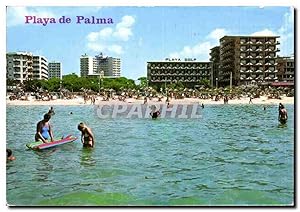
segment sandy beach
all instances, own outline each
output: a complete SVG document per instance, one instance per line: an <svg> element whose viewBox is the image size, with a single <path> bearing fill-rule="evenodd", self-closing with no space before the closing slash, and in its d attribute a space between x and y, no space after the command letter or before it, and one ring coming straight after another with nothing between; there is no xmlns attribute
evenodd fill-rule
<svg viewBox="0 0 300 212"><path fill-rule="evenodd" d="M66 100L68 99L60 99L48 101L39 101L32 99L27 101L25 100L12 100L7 99L6 102L7 105L49 105L47 106L55 105L91 105L91 102L89 101L85 104L82 97L77 97L77 98ZM222 99L219 101L215 101L210 99L188 98L183 99L171 99L169 104L190 104L197 103L207 105L213 104L214 105L224 104L224 101ZM274 104L276 105L280 103L285 104L294 104L294 97L281 97L281 99L269 99L265 96L261 96L263 97L251 99L253 104ZM128 98L125 102L117 100L102 101L102 97L97 97L95 104L143 104L145 100L139 99L139 100L132 98ZM249 100L248 96L247 98L229 100L229 104L249 104ZM157 98L153 98L152 100L148 100L147 104L155 104L159 103ZM166 98L163 98L161 103L165 103Z"/></svg>

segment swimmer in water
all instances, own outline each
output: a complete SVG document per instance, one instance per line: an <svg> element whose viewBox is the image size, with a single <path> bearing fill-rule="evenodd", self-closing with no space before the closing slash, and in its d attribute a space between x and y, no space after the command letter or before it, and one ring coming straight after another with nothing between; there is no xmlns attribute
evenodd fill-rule
<svg viewBox="0 0 300 212"><path fill-rule="evenodd" d="M81 141L83 145L83 147L88 147L93 148L95 143L94 135L93 134L90 128L85 125L84 123L80 123L78 126L78 130L81 131L82 135L81 136Z"/></svg>
<svg viewBox="0 0 300 212"><path fill-rule="evenodd" d="M37 123L37 127L35 137L35 141L41 141L45 143L47 143L50 138L51 142L54 141L53 136L53 134L49 121L51 117L52 116L48 114L48 113L44 115L44 119L40 121Z"/></svg>
<svg viewBox="0 0 300 212"><path fill-rule="evenodd" d="M287 110L285 109L284 104L283 106L280 102L279 107L279 113L278 118L281 124L285 124L287 122L288 118Z"/></svg>
<svg viewBox="0 0 300 212"><path fill-rule="evenodd" d="M12 150L10 149L6 149L7 157L7 161L11 161L16 159L12 154Z"/></svg>
<svg viewBox="0 0 300 212"><path fill-rule="evenodd" d="M153 110L150 112L150 116L153 118L151 119L157 119L159 117L160 113L160 111L155 108L157 107L153 105L151 108Z"/></svg>

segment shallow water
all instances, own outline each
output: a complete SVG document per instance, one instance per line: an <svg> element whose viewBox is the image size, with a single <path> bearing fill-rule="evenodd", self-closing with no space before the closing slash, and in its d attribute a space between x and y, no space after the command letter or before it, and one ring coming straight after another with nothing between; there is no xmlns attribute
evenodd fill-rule
<svg viewBox="0 0 300 212"><path fill-rule="evenodd" d="M294 105L287 105L289 119L287 125L279 125L277 119L277 105L269 105L265 112L262 105L208 105L201 111L202 119L173 119L169 118L156 120L144 119L98 119L92 106L55 106L55 114L51 120L56 138L68 134L80 135L76 125L82 121L92 128L96 138L96 145L93 150L83 149L79 140L56 148L38 152L26 149L25 144L33 141L36 124L50 108L43 106L7 106L7 147L12 149L17 160L7 163L7 202L11 205L171 205L291 205L294 199Z"/></svg>

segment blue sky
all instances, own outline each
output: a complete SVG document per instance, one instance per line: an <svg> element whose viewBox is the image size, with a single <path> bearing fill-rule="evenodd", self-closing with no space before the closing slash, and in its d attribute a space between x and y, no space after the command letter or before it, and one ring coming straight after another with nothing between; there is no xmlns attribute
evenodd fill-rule
<svg viewBox="0 0 300 212"><path fill-rule="evenodd" d="M9 7L7 9L7 42L7 52L16 51L29 51L46 57L50 61L61 61L63 68L63 75L74 72L79 74L79 58L83 53L93 56L101 52L108 56L121 58L122 64L121 75L133 79L146 75L146 62L163 60L168 57L184 58L188 57L195 58L199 61L208 61L210 49L218 44L220 38L225 35L280 35L280 55L288 56L294 53L294 16L293 9L286 7L186 7L131 7L125 6L119 7ZM45 25L29 23L25 25L25 19L28 15L44 18L53 18L57 20L62 16L70 17L72 22L68 24L49 24ZM112 18L114 23L98 25L94 24L76 24L76 16L103 18Z"/></svg>

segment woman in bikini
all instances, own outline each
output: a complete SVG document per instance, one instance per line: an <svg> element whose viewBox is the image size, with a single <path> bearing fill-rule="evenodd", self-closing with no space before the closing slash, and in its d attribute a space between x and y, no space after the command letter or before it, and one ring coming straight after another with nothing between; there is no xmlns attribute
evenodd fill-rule
<svg viewBox="0 0 300 212"><path fill-rule="evenodd" d="M78 126L78 130L81 131L82 135L81 136L81 140L83 144L83 147L89 147L93 148L94 146L94 140L95 142L94 136L90 128L85 125L84 123L80 123Z"/></svg>
<svg viewBox="0 0 300 212"><path fill-rule="evenodd" d="M48 113L44 115L44 119L40 121L37 123L37 127L35 137L35 141L43 141L41 142L46 143L50 140L51 142L54 141L53 137L53 133L51 127L49 123L49 121L51 117L51 115L49 115Z"/></svg>

